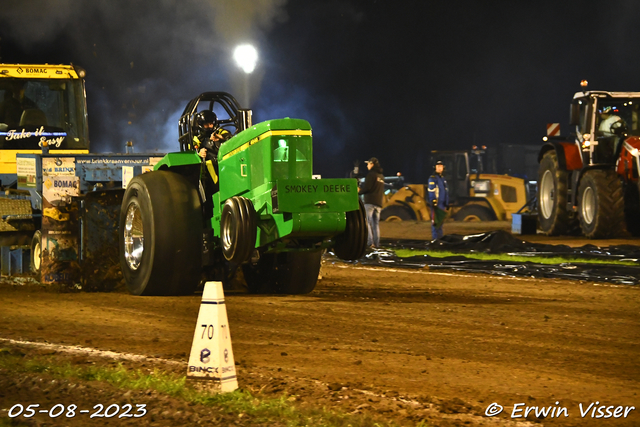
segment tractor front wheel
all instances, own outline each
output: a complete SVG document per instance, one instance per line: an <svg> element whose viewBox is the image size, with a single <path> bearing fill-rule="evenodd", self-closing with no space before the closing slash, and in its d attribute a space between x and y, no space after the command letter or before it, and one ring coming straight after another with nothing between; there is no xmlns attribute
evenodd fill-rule
<svg viewBox="0 0 640 427"><path fill-rule="evenodd" d="M176 295L192 293L199 283L202 265L202 243L203 221L198 190L182 176L171 171L155 171L137 176L130 181L124 194L120 216L119 238L120 262L124 278L130 293L137 295Z"/></svg>
<svg viewBox="0 0 640 427"><path fill-rule="evenodd" d="M314 290L317 281L321 264L322 251L312 251L308 252L286 252L263 254L256 264L243 264L243 273L250 293L306 294Z"/></svg>
<svg viewBox="0 0 640 427"><path fill-rule="evenodd" d="M578 196L580 226L584 235L588 238L596 239L612 237L625 233L624 202L624 194L622 184L614 170L590 170L585 173L580 182Z"/></svg>
<svg viewBox="0 0 640 427"><path fill-rule="evenodd" d="M538 205L540 229L548 235L555 235L566 234L570 231L571 225L571 220L567 207L567 180L568 172L560 168L557 153L553 150L545 153L540 163L538 179L539 186Z"/></svg>
<svg viewBox="0 0 640 427"><path fill-rule="evenodd" d="M249 259L254 249L257 235L257 222L256 213L253 204L249 199L239 196L235 196L226 200L223 207L220 226L221 226L221 232L222 250L224 255L227 260L236 264L241 264Z"/></svg>

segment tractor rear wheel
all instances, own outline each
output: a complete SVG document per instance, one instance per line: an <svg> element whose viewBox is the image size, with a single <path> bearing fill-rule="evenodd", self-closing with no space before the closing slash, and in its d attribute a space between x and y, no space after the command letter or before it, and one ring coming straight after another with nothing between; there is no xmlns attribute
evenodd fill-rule
<svg viewBox="0 0 640 427"><path fill-rule="evenodd" d="M309 252L284 252L262 255L256 264L247 263L242 266L245 279L250 293L306 294L314 290L317 281L321 264L322 251L313 251Z"/></svg>
<svg viewBox="0 0 640 427"><path fill-rule="evenodd" d="M253 204L249 199L239 196L235 196L226 200L222 212L220 225L221 229L221 234L222 250L226 259L236 264L241 264L249 259L254 249L257 235L257 222L256 213Z"/></svg>
<svg viewBox="0 0 640 427"><path fill-rule="evenodd" d="M137 295L176 295L192 293L199 283L202 265L202 246L203 222L199 196L196 188L181 175L168 171L155 171L137 176L130 181L124 194L120 216L119 238L120 262L124 278L130 293Z"/></svg>
<svg viewBox="0 0 640 427"><path fill-rule="evenodd" d="M359 199L359 209L355 211L346 212L346 224L345 231L336 237L334 249L336 256L344 260L356 260L364 256L368 235L366 213L363 202Z"/></svg>
<svg viewBox="0 0 640 427"><path fill-rule="evenodd" d="M556 151L552 150L545 153L540 163L538 179L539 186L538 205L540 229L547 235L554 235L567 234L572 227L571 220L567 207L567 182L568 172L560 168Z"/></svg>
<svg viewBox="0 0 640 427"><path fill-rule="evenodd" d="M578 196L579 216L580 224L583 234L588 238L594 239L611 237L624 234L625 230L625 222L624 193L621 181L614 170L598 169L585 172L580 182Z"/></svg>
<svg viewBox="0 0 640 427"><path fill-rule="evenodd" d="M414 211L408 207L397 205L394 205L383 208L381 212L380 217L380 221L404 221L415 220L417 219Z"/></svg>
<svg viewBox="0 0 640 427"><path fill-rule="evenodd" d="M487 207L476 204L473 204L462 207L455 215L453 220L458 221L469 222L486 221L494 221L497 219L495 213Z"/></svg>

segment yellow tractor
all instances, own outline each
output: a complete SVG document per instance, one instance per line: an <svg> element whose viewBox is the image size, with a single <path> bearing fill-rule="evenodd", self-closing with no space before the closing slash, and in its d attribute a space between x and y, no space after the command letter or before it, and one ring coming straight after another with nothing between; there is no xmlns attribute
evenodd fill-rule
<svg viewBox="0 0 640 427"><path fill-rule="evenodd" d="M485 149L474 148L470 151L431 151L432 164L439 160L445 164L444 175L448 184L451 207L449 217L456 221L477 221L510 220L513 213L520 211L530 198L526 179L505 175L483 173L482 160ZM381 220L390 221L417 220L430 220L430 205L427 199L427 184L407 184L394 192L388 191L381 215Z"/></svg>

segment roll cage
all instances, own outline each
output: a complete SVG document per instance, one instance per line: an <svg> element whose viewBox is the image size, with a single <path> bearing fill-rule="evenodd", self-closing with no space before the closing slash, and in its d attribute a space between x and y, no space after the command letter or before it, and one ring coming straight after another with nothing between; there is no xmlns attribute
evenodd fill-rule
<svg viewBox="0 0 640 427"><path fill-rule="evenodd" d="M206 110L214 112L217 117L217 122L213 125L217 128L222 128L234 135L248 128L252 125L252 117L251 110L241 108L237 100L231 94L224 92L205 92L190 101L185 108L179 120L179 139L181 151L194 151L193 139L197 134L195 127L195 119L198 112Z"/></svg>

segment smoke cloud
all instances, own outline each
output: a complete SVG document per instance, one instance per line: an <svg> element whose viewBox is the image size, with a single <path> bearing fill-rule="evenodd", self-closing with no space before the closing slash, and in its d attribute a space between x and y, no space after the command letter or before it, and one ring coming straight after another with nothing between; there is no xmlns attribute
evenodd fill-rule
<svg viewBox="0 0 640 427"><path fill-rule="evenodd" d="M21 53L2 50L2 62L73 63L87 69L87 94L92 152L123 152L126 140L133 140L137 151L178 151L177 120L188 100L205 91L214 90L231 92L248 108L259 93L264 72L259 68L248 80L231 60L233 47L241 43L253 43L259 48L272 26L288 20L285 8L286 0L158 0L151 2L123 0L96 0L81 2L69 0L4 0L0 24L0 31L3 41L8 39Z"/></svg>

